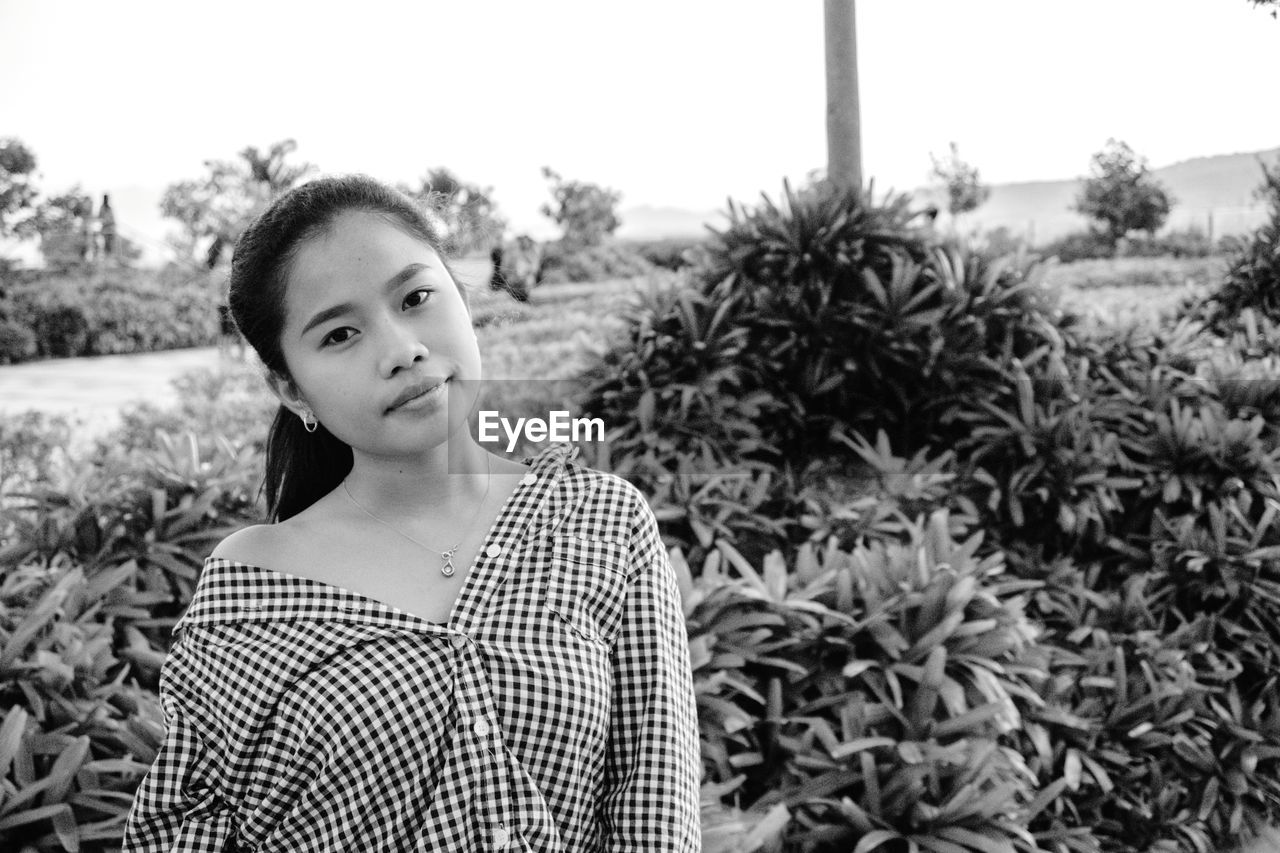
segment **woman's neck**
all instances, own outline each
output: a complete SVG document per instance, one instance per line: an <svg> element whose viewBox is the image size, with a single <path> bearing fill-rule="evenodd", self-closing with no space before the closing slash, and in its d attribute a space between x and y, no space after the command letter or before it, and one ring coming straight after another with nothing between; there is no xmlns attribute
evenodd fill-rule
<svg viewBox="0 0 1280 853"><path fill-rule="evenodd" d="M355 454L352 469L345 481L346 487L364 507L391 520L398 518L418 518L444 509L478 501L487 489L490 473L496 469L488 453L466 434L442 444L421 457L411 459L403 457L392 458Z"/></svg>

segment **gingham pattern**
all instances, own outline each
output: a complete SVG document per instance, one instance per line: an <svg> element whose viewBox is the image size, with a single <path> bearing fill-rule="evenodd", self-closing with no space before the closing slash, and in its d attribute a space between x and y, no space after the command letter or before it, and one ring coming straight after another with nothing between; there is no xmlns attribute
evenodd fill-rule
<svg viewBox="0 0 1280 853"><path fill-rule="evenodd" d="M221 558L208 560L161 673L160 694L168 729L156 761L141 783L126 824L123 851L343 851L699 851L698 790L701 768L687 638L675 579L647 503L635 488L620 478L574 464L568 445L553 445L528 461L532 469L508 499L482 547L447 626L433 623L345 589Z"/></svg>

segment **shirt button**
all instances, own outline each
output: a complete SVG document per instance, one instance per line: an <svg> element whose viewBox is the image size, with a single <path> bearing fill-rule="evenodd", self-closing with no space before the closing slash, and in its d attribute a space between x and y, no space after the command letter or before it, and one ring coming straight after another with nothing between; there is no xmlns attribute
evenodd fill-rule
<svg viewBox="0 0 1280 853"><path fill-rule="evenodd" d="M520 482L522 485L529 486L537 483L537 477L534 473L529 473L524 476Z"/></svg>
<svg viewBox="0 0 1280 853"><path fill-rule="evenodd" d="M504 828L499 828L494 830L492 836L493 844L500 849L505 848L509 840L509 832Z"/></svg>
<svg viewBox="0 0 1280 853"><path fill-rule="evenodd" d="M490 729L489 725L486 720L481 719L476 722L473 728L476 734L480 736L484 736L488 734Z"/></svg>
<svg viewBox="0 0 1280 853"><path fill-rule="evenodd" d="M456 648L460 649L466 645L467 641L466 637L460 634L452 636L452 645Z"/></svg>
<svg viewBox="0 0 1280 853"><path fill-rule="evenodd" d="M491 543L486 550L486 555L491 558L497 558L502 552L502 548L496 543Z"/></svg>

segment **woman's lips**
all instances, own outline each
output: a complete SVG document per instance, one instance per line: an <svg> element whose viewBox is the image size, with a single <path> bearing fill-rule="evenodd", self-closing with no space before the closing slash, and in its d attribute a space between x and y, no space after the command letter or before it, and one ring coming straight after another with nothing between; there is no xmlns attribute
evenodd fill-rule
<svg viewBox="0 0 1280 853"><path fill-rule="evenodd" d="M408 389L402 396L402 400L392 405L387 411L391 412L406 410L416 410L430 404L443 395L443 388L448 379L437 382L425 389L414 388Z"/></svg>

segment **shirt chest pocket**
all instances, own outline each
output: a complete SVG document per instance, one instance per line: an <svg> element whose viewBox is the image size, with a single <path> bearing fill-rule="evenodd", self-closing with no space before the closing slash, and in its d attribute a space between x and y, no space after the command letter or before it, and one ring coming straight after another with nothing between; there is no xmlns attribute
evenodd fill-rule
<svg viewBox="0 0 1280 853"><path fill-rule="evenodd" d="M621 626L623 614L629 553L625 544L609 540L583 538L568 534L553 536L551 543L551 562L544 589L544 603L547 610L575 635L590 641L612 645Z"/></svg>

